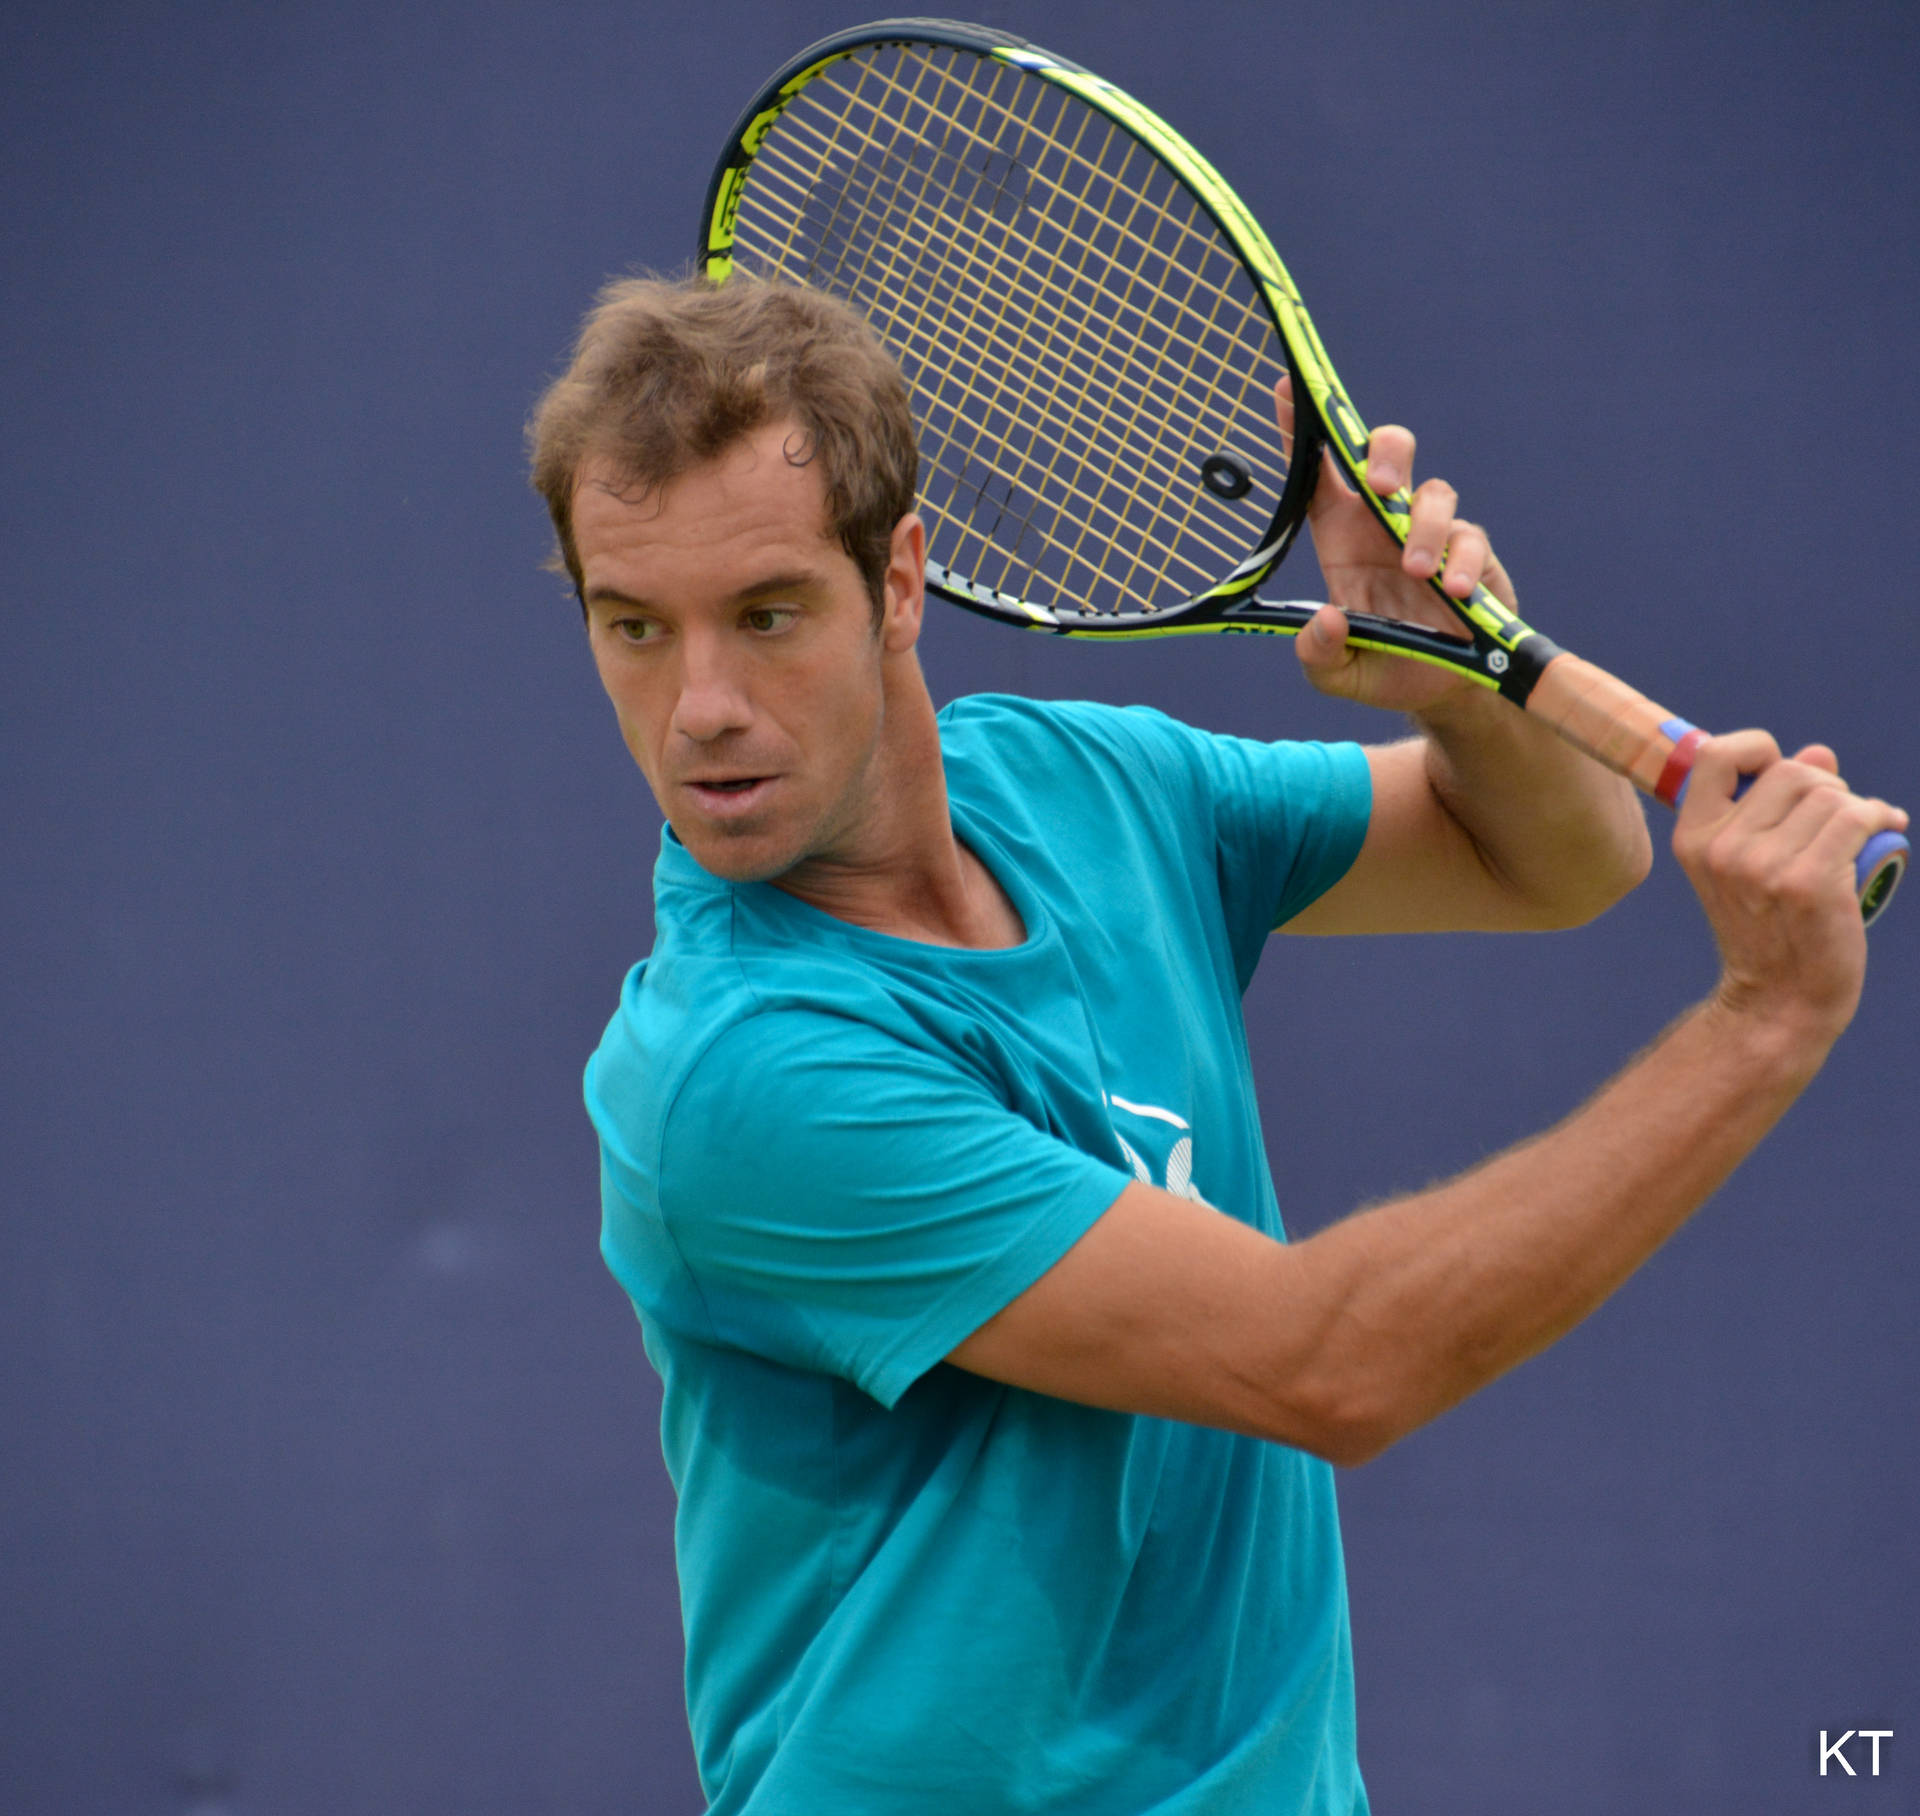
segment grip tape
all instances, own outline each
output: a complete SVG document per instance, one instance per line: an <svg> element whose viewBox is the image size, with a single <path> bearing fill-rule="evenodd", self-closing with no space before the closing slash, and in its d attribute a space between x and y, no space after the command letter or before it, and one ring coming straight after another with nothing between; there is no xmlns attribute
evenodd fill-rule
<svg viewBox="0 0 1920 1816"><path fill-rule="evenodd" d="M1560 735L1606 767L1629 778L1639 789L1671 803L1671 796L1662 792L1679 741L1665 729L1679 720L1633 688L1578 656L1562 651L1545 666L1527 698L1526 710L1552 726Z"/></svg>

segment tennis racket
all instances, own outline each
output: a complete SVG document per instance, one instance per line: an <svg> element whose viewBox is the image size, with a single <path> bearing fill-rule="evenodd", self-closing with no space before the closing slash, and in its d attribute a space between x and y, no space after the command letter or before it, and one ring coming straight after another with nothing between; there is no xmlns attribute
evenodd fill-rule
<svg viewBox="0 0 1920 1816"><path fill-rule="evenodd" d="M697 261L716 282L738 270L834 292L865 314L901 363L918 417L930 588L949 601L1007 625L1091 639L1208 632L1296 634L1319 607L1255 598L1304 522L1324 446L1393 537L1407 540L1411 493L1374 494L1363 479L1369 433L1336 375L1298 291L1261 227L1207 161L1149 109L1084 69L1009 34L945 20L894 18L816 42L770 79L738 121L708 190ZM1482 585L1463 601L1432 585L1461 626L1461 635L1351 612L1350 642L1444 666L1501 695L1669 806L1679 805L1703 731L1533 630ZM1861 851L1856 878L1865 921L1884 910L1907 864L1908 840L1886 830ZM1274 385L1290 375L1296 418L1290 443L1274 427Z"/></svg>

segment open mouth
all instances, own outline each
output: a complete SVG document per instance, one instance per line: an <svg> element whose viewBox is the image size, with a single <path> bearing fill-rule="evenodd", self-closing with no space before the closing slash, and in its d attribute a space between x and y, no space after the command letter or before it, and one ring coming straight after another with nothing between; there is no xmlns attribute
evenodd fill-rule
<svg viewBox="0 0 1920 1816"><path fill-rule="evenodd" d="M774 778L767 776L751 776L686 782L683 786L686 793L710 816L721 818L738 816L752 809L773 786Z"/></svg>

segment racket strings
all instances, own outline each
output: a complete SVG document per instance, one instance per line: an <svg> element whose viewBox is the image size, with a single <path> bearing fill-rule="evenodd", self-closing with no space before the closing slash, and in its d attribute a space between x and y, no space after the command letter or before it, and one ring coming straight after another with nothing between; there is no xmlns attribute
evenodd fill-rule
<svg viewBox="0 0 1920 1816"><path fill-rule="evenodd" d="M1217 248L1214 241L1203 241L1188 223L1162 205L1157 211L1142 205L1159 199L1139 194L1149 174L1160 168L1135 142L1101 119L1101 153L1093 158L1078 154L1078 145L1055 132L1050 134L1055 144L1063 144L1082 172L1097 170L1107 177L1106 192L1097 220L1086 219L1087 198L1075 198L1080 206L1067 224L1068 242L1076 248L1079 264L1076 275L1086 289L1086 261L1117 228L1120 239L1136 242L1121 249L1138 254L1139 246L1153 247L1170 226L1194 243ZM1051 98L1058 109L1066 98L1038 84L1027 82L998 65L985 64L991 83L1009 82L1039 99ZM1196 399L1177 395L1163 399L1143 399L1147 407L1156 407L1172 421L1189 421ZM1117 331L1130 327L1124 310L1107 312L1104 339L1109 344ZM1198 215L1197 206L1164 176L1161 186L1181 196L1189 220ZM1209 388L1218 388L1224 373L1209 374L1196 368L1192 375ZM1150 468L1136 468L1136 484L1128 491L1135 496L1145 479L1154 476ZM1125 219L1115 218L1110 209L1114 199L1124 199L1129 213ZM1044 490L1057 491L1057 471L1041 475ZM1223 289L1217 289L1208 325L1216 325L1218 303L1227 295ZM1100 117L1074 103L1081 125ZM1226 546L1215 541L1211 552L1217 562L1227 551ZM1077 342L1089 312L1082 309L1082 321L1074 324L1074 337ZM1134 221L1144 214L1149 222L1144 234L1134 228ZM1252 313L1247 297L1239 299L1242 320ZM1121 169L1114 169L1112 147L1121 146ZM1197 289L1195 271L1187 272L1187 292ZM1164 280L1158 286L1160 301L1169 300ZM1130 275L1136 287L1145 274L1138 268ZM1195 495L1190 483L1179 490L1191 500ZM1083 519L1083 529L1109 527ZM951 97L941 97L951 118ZM976 128L971 136L982 141L987 136ZM1109 273L1118 262L1109 256L1107 263ZM1023 124L1035 124L1030 110ZM1137 174L1131 167L1137 158L1140 168ZM1237 263L1229 263L1227 269L1238 272ZM1058 408L1058 396L1046 400ZM985 174L995 175L990 163ZM1140 323L1130 325L1137 335Z"/></svg>
<svg viewBox="0 0 1920 1816"><path fill-rule="evenodd" d="M917 132L902 133L897 116L897 101L908 90L896 77L887 82L894 96L869 97L855 93L851 98L853 104L838 112L827 112L827 137L816 137L816 150L831 153L847 150L848 129L863 102L880 129L871 125L856 134L861 143L855 148L868 154L870 191L878 178L893 174L899 165L898 146L903 138L912 149L928 155L936 149L928 138ZM1006 136L1022 137L1026 128L1040 125L1031 112L1015 116L1010 108L1003 109L1005 121L1019 128L1014 135L1006 135L1004 123L994 135L960 118L945 118L944 111L950 104L951 96L929 101L915 84L908 98L930 106L941 105L947 138L963 134L975 149L986 152L1008 172L1019 172L1018 151L1007 152L1002 142ZM1127 235L1134 243L1119 249L1137 256L1162 249L1157 242L1170 227L1190 240L1192 250L1217 253L1220 248L1209 221L1200 231L1190 221L1206 221L1202 212L1187 198L1189 220L1183 221L1164 211L1152 219L1148 233ZM1048 132L1053 147L1063 152L1085 174L1098 175L1130 198L1137 213L1139 199L1131 197L1126 170L1117 171L1099 160L1079 154L1073 141ZM1099 116L1070 102L1079 115L1082 132L1089 121L1100 120L1107 146L1119 143L1127 160L1138 153L1143 175L1160 170L1151 157ZM989 80L1016 84L1033 104L1049 99L1064 103L1067 97L1043 84L1027 81L998 64L982 63ZM1069 233L1083 238L1082 252L1089 250L1097 238L1085 220L1069 222ZM1092 226L1109 230L1117 226L1110 213L1102 210ZM954 225L965 213L971 197L957 211L947 210L945 225ZM792 232L782 250L784 263L791 263L795 249ZM1188 272L1190 291L1200 286L1200 272L1196 267ZM959 184L949 181L940 186L947 195L957 198ZM1256 314L1246 296L1238 298L1243 308ZM903 193L902 202L909 207L917 198ZM994 186L1004 200L1006 186L1004 182ZM861 70L861 81L873 71L869 65ZM992 168L978 174L992 182ZM796 123L804 116L804 108L793 116ZM1237 272L1237 264L1229 263L1225 269ZM913 160L925 166L928 156ZM887 104L890 97L896 104L891 112ZM1003 213L1000 218L1011 221L1012 215ZM931 63L922 63L923 70L932 68ZM976 176L975 188L983 187ZM806 173L811 179L817 170Z"/></svg>
<svg viewBox="0 0 1920 1816"><path fill-rule="evenodd" d="M873 293L880 322L910 336L916 329L932 336L919 350L964 360L954 368L961 373L982 369L980 379L962 385L967 395L979 399L983 380L1005 376L1008 362L995 356L1007 340L1004 301L983 334L976 332L990 278L1008 299L1023 302L1031 316L1040 300L1026 278L1032 273L1030 256L1010 273L1002 256L988 269L951 270L957 260L973 267L986 242L962 237L949 255L947 277L967 276L972 303L964 315L939 317L909 311L913 284L922 274L917 270L902 273L892 261L878 273L879 283L840 255L844 248L871 243L875 236L868 201L895 173L877 162L853 176L865 189L852 232L836 223L821 251L800 267L807 277ZM1092 361L1075 357L1096 314L1087 297L1055 284L1048 299L1059 313L1056 328L1070 321L1072 335L1058 333L1033 361L1043 376L1050 371L1054 386L1065 380L1085 391L1095 379ZM901 195L895 200L896 225L908 230L899 240L920 246L923 256L963 223L950 209L928 213L915 195ZM1123 379L1119 387L1129 408L1166 408L1178 400L1148 397L1136 382L1130 388ZM1058 403L1058 390L1034 395L1035 404ZM783 263L792 269L790 234Z"/></svg>
<svg viewBox="0 0 1920 1816"><path fill-rule="evenodd" d="M850 293L880 317L875 325L906 353L909 372L936 363L957 376L942 400L975 442L987 429L983 414L992 409L992 357L999 323L981 325L979 304L989 291L977 281L970 291L974 303L964 319L941 318L936 327L954 332L942 345L935 334L914 332L935 327L934 319L906 320L898 309L878 311L885 298L917 295L934 276L921 269L930 251L949 234L952 224L925 213L922 196L902 183L902 163L919 162L923 179L933 149L925 139L880 138L855 126L857 109L844 106L838 113L822 110L825 132L812 134L813 168L806 181L788 178L775 156L764 157L756 172L785 190L791 219L773 266L782 273ZM1019 510L1012 481L1002 474L965 472L961 482L976 494L976 517L993 512L985 527L989 538L1002 541L1009 521L1019 526L1010 540L1017 549L1037 527L1034 508ZM874 272L871 258L889 224L881 266ZM799 241L810 226L813 250L802 256ZM905 218L889 221L888 198L898 196L892 212ZM856 80L865 85L872 72L862 68ZM1002 435L1021 426L1012 418ZM838 183L820 180L838 171ZM862 143L847 145L856 132ZM949 272L946 287L957 288Z"/></svg>
<svg viewBox="0 0 1920 1816"><path fill-rule="evenodd" d="M1093 363L1083 354L1084 332L1096 313L1086 302L1060 292L1059 317L1073 326L1072 335L1032 349L1029 365L1046 387L1035 386L1031 393L1004 393L997 389L1011 377L1007 303L1019 300L1031 311L1035 300L1018 282L1004 282L1004 268L972 273L971 303L963 311L937 317L888 305L886 292L898 277L891 269L884 273L888 284L862 283L837 270L824 271L817 259L804 268L810 281L827 277L827 287L859 292L879 328L897 346L904 342L923 366L939 363L950 376L934 404L945 403L976 436L989 430L976 411L990 407L1012 412L1011 421L1031 432L1044 425L1047 410L1061 411L1059 387L1067 384L1088 395L1097 381ZM1184 401L1176 390L1154 395L1147 375L1130 368L1104 378L1109 408L1097 415L1083 410L1066 421L1062 445L1087 459L1112 457L1120 451L1120 442L1102 433L1116 406L1129 411L1180 411ZM1000 282L1002 300L990 318L982 319L991 279ZM946 279L952 284L960 254L949 258ZM1276 489L1285 472L1269 470Z"/></svg>
<svg viewBox="0 0 1920 1816"><path fill-rule="evenodd" d="M920 394L952 415L941 445L978 447L989 436L1004 450L1028 452L1040 418L995 410L994 397L1005 393L1005 305L983 322L982 305L998 288L1005 295L1011 279L999 260L980 270L981 243L963 231L965 205L977 200L985 181L975 181L968 196L942 167L951 150L917 136L854 169L867 171L858 222L906 228L887 235L888 254L878 273L869 273L865 258L857 270L833 269L828 275L856 293L879 317L876 326L916 355L921 371L940 369L950 376L945 386ZM1019 486L1007 460L985 465L968 460L945 476L973 501L967 515L981 527L985 541L1008 548L1017 560L1029 535L1059 551L1062 545L1040 521L1042 490ZM907 316L896 300L920 296L936 280L955 301L966 298L965 315ZM940 248L958 249L968 268L928 272L926 262ZM996 157L1009 178L1017 167L1014 160L992 151L978 176L991 178ZM902 156L922 173L914 189L900 183L898 173ZM888 221L882 186L905 207L905 221ZM938 335L915 332L937 328L951 332L943 345ZM910 248L909 268L900 269L900 253ZM916 76L916 90L930 72L924 65ZM936 456L930 475L937 482L941 470ZM945 203L962 200L959 215ZM809 275L820 275L818 259Z"/></svg>
<svg viewBox="0 0 1920 1816"><path fill-rule="evenodd" d="M870 247L877 234L871 210L887 172L850 170L838 178L839 183L861 182L863 199L852 228L835 218L814 251L802 256L794 245L807 208L820 206L820 186L817 176L811 186L781 168L776 158L763 158L754 175L784 194L790 213L787 239L768 261L779 270L844 284L858 280L862 261L848 256L852 246ZM1092 316L1093 300L1045 271L1033 272L1030 257L1012 271L1009 294L1034 312L1047 304L1065 313ZM909 195L894 199L895 223L929 231L953 226L955 217L928 213ZM1252 332L1264 327L1266 317L1250 296L1231 299L1223 289L1211 314L1218 316L1218 305L1231 301L1237 307L1236 327L1222 333ZM1247 375L1235 360L1246 356L1240 339L1196 350L1219 361L1220 377L1243 378ZM1119 383L1140 385L1140 374L1120 373ZM835 216L846 194L834 190ZM757 224L749 221L744 237L752 238ZM827 159L819 167L834 181ZM1077 376L1091 378L1091 371L1082 366ZM1070 370L1075 364L1069 355L1064 362Z"/></svg>
<svg viewBox="0 0 1920 1816"><path fill-rule="evenodd" d="M1271 387L1284 369L1278 341L1251 280L1199 203L1132 137L1073 96L989 58L922 47L887 47L844 60L800 91L760 147L736 221L736 251L747 268L833 290L861 307L900 357L922 418L923 490L935 559L978 583L1059 609L1150 611L1203 590L1248 552L1273 514L1287 462L1271 428ZM1202 460L1225 452L1245 473L1247 496L1225 500L1198 483Z"/></svg>
<svg viewBox="0 0 1920 1816"><path fill-rule="evenodd" d="M844 270L829 274L862 296L883 332L922 356L922 364L939 364L945 371L969 375L959 383L960 397L934 395L932 403L949 405L956 420L946 425L950 444L961 439L957 431L966 429L977 446L984 434L997 434L1003 446L1017 453L1031 453L1032 431L1042 426L1048 412L1063 427L1045 471L1028 477L1027 490L1046 496L1059 491L1058 454L1075 453L1084 461L1112 462L1126 453L1117 441L1102 446L1101 430L1116 402L1135 412L1154 411L1183 421L1192 405L1177 394L1151 395L1151 383L1108 383L1109 408L1098 415L1067 409L1059 391L1063 381L1072 381L1076 396L1092 395L1095 362L1106 355L1117 324L1110 316L1102 327L1102 343L1087 359L1074 356L1084 349L1086 331L1096 323L1098 312L1063 290L1053 346L1057 358L1038 357L1032 361L1035 383L1028 398L1029 410L1011 417L1012 430L986 421L966 406L991 403L994 383L1007 377L1006 362L995 358L995 342L1007 339L1001 320L990 324L984 337L974 331L979 304L996 286L1006 292L1005 269L968 269L962 293L974 298L974 307L955 335L940 345L938 332L931 339L922 331L930 325L922 318L905 318L897 307L889 308L886 299L912 293L913 271L903 274L890 264L881 274L884 283L847 283ZM951 223L915 221L914 228L926 228L920 245L934 244ZM1213 541L1210 550L1217 560L1231 558L1229 544ZM1097 513L1083 517L1080 538L1097 526ZM810 279L822 276L818 259L807 268ZM959 274L950 269L946 274L950 285ZM1056 543L1070 555L1078 551ZM1070 339L1060 331L1070 325Z"/></svg>
<svg viewBox="0 0 1920 1816"><path fill-rule="evenodd" d="M1018 169L1017 159L1010 161L1005 155L991 154L980 173L986 183L1003 192L1006 186L1005 177ZM1054 472L1050 471L1040 476L1039 489L1048 492L1056 491L1058 487L1054 482L1057 476ZM1089 528L1101 529L1107 527L1098 523L1096 515L1082 518L1081 537L1083 538ZM889 158L885 160L875 159L874 163L881 166L883 179L893 174L894 159ZM1138 200L1132 196L1130 186L1123 182L1119 187L1120 193L1128 195L1130 208L1138 212ZM1085 232L1085 223L1076 223L1082 234L1083 257L1086 245L1093 236ZM1216 560L1225 556L1227 552L1223 546L1217 543L1213 546ZM1113 138L1113 129L1109 126L1103 128L1109 140ZM1107 332L1109 339L1113 331L1113 323L1110 319L1107 325ZM944 232L951 224L943 222L935 225ZM1032 520L1030 514L1021 513L1023 520L1029 524ZM1084 321L1080 324L1076 324L1076 338L1084 325ZM942 187L957 188L950 180ZM1131 142L1123 139L1122 142L1132 151ZM995 69L994 72L997 77L1001 72ZM927 225L923 222L918 224L923 228ZM1179 400L1173 400L1177 409ZM969 196L970 201L978 198ZM891 277L898 273L889 273Z"/></svg>

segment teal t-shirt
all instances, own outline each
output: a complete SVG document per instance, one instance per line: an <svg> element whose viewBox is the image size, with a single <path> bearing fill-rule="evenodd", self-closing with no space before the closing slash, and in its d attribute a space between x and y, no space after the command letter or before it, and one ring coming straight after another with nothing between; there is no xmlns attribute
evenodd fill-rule
<svg viewBox="0 0 1920 1816"><path fill-rule="evenodd" d="M1353 862L1371 809L1368 771L1357 747L1255 743L1203 734L1149 711L972 697L940 715L953 826L1012 899L1028 937L1014 950L953 951L841 923L770 885L729 885L703 873L669 832L656 873L657 944L628 981L585 1084L602 1151L605 1260L633 1301L664 1390L662 1442L675 1489L689 1707L701 1777L716 1816L994 1816L1037 1810L1088 1816L1352 1815L1367 1808L1355 1757L1346 1599L1330 1468L1304 1452L1224 1432L1103 1411L996 1384L941 1359L1053 1264L1138 1176L1280 1236L1239 1005L1269 930L1321 895Z"/></svg>

